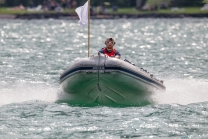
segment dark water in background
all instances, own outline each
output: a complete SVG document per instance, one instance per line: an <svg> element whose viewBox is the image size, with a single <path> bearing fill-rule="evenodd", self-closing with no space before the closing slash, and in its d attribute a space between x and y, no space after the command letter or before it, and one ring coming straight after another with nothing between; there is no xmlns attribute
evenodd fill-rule
<svg viewBox="0 0 208 139"><path fill-rule="evenodd" d="M115 47L122 53L122 59L126 58L134 63L139 67L143 67L155 75L159 78L163 79L168 91L164 93L158 93L152 96L156 104L134 107L82 107L73 106L63 103L56 103L61 93L59 86L59 75L75 60L83 57L87 57L87 27L80 28L77 24L77 21L63 20L1 20L0 23L0 132L0 138L114 138L208 138L208 73L208 19L195 19L188 18L184 19L135 19L103 20L91 20L91 54L96 54L98 50L104 46L104 40L108 37L114 37L117 43Z"/></svg>

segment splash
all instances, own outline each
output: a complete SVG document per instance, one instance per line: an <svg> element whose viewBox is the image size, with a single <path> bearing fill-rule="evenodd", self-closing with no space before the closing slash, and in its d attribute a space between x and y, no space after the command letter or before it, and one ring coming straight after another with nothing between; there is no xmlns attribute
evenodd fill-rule
<svg viewBox="0 0 208 139"><path fill-rule="evenodd" d="M18 103L26 101L34 100L38 100L52 102L56 101L57 97L57 88L43 83L14 83L16 84L8 85L7 85L0 89L0 105L3 105L13 103Z"/></svg>
<svg viewBox="0 0 208 139"><path fill-rule="evenodd" d="M192 103L195 103L208 101L208 83L206 80L202 80L190 79L192 80L186 79L172 79L170 80L165 80L165 82L166 88L167 88L165 93L163 92L156 93L153 97L156 102L160 104L170 104L174 103L184 105Z"/></svg>
<svg viewBox="0 0 208 139"><path fill-rule="evenodd" d="M158 92L153 95L153 97L154 101L158 104L173 104L173 103L177 104L186 105L186 104L202 102L208 101L208 81L204 80L188 79L167 79L168 80L165 80L166 89L167 87L166 92ZM26 101L34 100L38 100L50 102L55 102L60 99L60 97L69 98L64 95L60 93L60 88L56 86L51 86L47 84L43 83L15 83L12 85L7 85L1 86L0 91L0 105L3 105L13 103L18 103Z"/></svg>

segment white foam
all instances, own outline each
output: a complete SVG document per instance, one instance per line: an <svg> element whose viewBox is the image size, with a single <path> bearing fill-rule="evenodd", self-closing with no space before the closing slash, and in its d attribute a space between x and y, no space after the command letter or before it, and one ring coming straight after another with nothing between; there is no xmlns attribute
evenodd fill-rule
<svg viewBox="0 0 208 139"><path fill-rule="evenodd" d="M208 101L208 81L204 80L188 79L167 79L165 80L166 92L158 92L153 95L153 97L154 101L158 104L172 104L174 103L184 105L192 103L195 103ZM50 102L54 102L59 99L64 94L60 94L60 92L59 87L50 86L50 85L43 83L31 83L21 82L19 83L15 83L11 85L5 84L2 86L0 86L0 105L3 105L12 103L16 103L33 100L38 100Z"/></svg>
<svg viewBox="0 0 208 139"><path fill-rule="evenodd" d="M7 85L0 89L0 105L3 105L11 103L17 103L32 100L38 100L52 102L57 100L57 94L58 88L42 83L25 83L19 82L21 83L16 83L9 86Z"/></svg>
<svg viewBox="0 0 208 139"><path fill-rule="evenodd" d="M208 83L206 80L186 79L173 79L169 80L165 80L166 90L165 94L164 92L162 92L156 93L153 97L157 103L162 104L171 104L173 103L180 104L184 105L192 103L203 102L208 101Z"/></svg>

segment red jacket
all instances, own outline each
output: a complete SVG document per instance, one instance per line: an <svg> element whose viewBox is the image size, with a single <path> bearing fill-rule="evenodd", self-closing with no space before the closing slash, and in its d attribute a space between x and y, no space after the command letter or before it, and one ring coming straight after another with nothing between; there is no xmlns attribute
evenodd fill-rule
<svg viewBox="0 0 208 139"><path fill-rule="evenodd" d="M119 55L120 57L120 53L116 50L114 48L111 52L107 51L107 48L102 48L100 51L100 52L109 56L110 57L116 57L114 56Z"/></svg>

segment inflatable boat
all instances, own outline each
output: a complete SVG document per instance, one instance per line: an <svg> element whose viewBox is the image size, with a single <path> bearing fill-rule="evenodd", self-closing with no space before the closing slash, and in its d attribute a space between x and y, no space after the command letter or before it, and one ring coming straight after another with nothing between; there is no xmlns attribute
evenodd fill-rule
<svg viewBox="0 0 208 139"><path fill-rule="evenodd" d="M165 91L166 87L164 86L163 81L158 79L152 74L141 68L136 67L136 66L127 60L121 60L116 58L112 58L101 54L85 58L79 60L75 62L66 70L61 74L60 79L60 86L62 90L68 94L68 98L67 99L69 103L76 104L88 104L111 105L140 105L141 103L148 102L151 95L157 90L161 91Z"/></svg>

